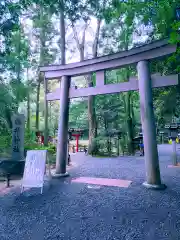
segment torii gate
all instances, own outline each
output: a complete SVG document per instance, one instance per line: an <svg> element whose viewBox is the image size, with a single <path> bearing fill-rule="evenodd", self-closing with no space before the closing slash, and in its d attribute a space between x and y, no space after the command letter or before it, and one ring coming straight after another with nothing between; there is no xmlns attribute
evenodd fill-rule
<svg viewBox="0 0 180 240"><path fill-rule="evenodd" d="M44 72L46 97L45 98L45 108L47 112L47 100L60 100L60 114L58 132L58 139L56 165L56 171L55 176L58 177L67 176L66 168L67 148L69 102L69 98L81 97L102 94L109 94L137 90L139 90L140 98L141 123L142 125L145 155L146 177L146 182L142 184L149 188L163 189L167 187L161 183L157 145L156 138L156 128L153 107L152 88L169 86L172 85L178 85L178 75L162 76L158 74L150 76L149 61L155 59L169 55L176 52L177 46L168 43L168 39L164 39L147 44L130 50L91 59L80 62L63 65L58 65L44 66L40 67L40 72ZM136 78L131 78L129 82L105 85L105 71L123 67L132 64L137 64L138 82ZM89 74L89 73L96 72L96 87L91 87L78 89L70 88L71 77L73 76ZM61 77L61 83L60 88L51 93L47 93L47 80L52 79L56 79ZM46 115L45 124L47 128L48 119Z"/></svg>

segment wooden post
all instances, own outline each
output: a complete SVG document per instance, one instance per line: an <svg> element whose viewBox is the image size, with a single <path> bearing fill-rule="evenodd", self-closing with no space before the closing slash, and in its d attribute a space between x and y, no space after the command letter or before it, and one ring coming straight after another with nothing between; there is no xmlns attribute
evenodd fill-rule
<svg viewBox="0 0 180 240"><path fill-rule="evenodd" d="M172 161L174 166L177 166L177 158L176 145L176 141L174 138L172 141Z"/></svg>

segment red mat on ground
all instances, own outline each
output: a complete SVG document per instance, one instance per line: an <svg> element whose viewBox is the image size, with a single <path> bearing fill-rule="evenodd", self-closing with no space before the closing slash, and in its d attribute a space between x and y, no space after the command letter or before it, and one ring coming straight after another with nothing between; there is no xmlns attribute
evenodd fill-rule
<svg viewBox="0 0 180 240"><path fill-rule="evenodd" d="M96 185L111 186L122 187L126 188L130 186L129 185L133 182L132 181L119 179L115 179L101 178L82 177L79 178L73 179L72 178L72 182L79 183L96 184Z"/></svg>
<svg viewBox="0 0 180 240"><path fill-rule="evenodd" d="M177 163L177 165L168 165L168 168L176 168L180 167L180 163Z"/></svg>

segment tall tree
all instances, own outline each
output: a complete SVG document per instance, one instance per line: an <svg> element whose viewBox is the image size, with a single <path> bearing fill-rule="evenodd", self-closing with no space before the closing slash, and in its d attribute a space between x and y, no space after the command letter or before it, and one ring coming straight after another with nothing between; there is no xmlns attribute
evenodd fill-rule
<svg viewBox="0 0 180 240"><path fill-rule="evenodd" d="M44 6L43 1L38 4L34 6L33 7L32 12L33 10L33 17L32 15L33 23L34 35L36 43L36 48L34 52L35 56L35 61L37 61L37 65L45 65L54 61L55 57L54 50L56 53L56 49L52 47L52 43L55 31L52 22L52 18L51 20L52 15L49 10ZM36 130L39 130L39 113L40 94L41 84L44 80L38 74L37 83L37 90L36 111Z"/></svg>
<svg viewBox="0 0 180 240"><path fill-rule="evenodd" d="M86 34L93 29L90 26L93 17L96 19L96 28L94 32L93 33L93 38L91 46L91 53L89 54L92 58L96 58L98 55L98 50L100 33L101 25L103 17L103 12L106 1L99 1L98 3L94 1L87 1L80 4L82 4L80 8L81 10L81 16L80 18L78 14L75 19L71 16L69 16L69 17L73 31L74 37L80 56L80 61L84 61L87 56L86 57L88 43L86 40ZM96 138L97 134L97 125L95 107L95 97L93 96L89 96L88 99L88 107L89 129L89 148L88 150L90 154L93 149L92 144L93 143L93 139ZM93 79L92 74L90 74L86 76L86 78L88 87L92 87L93 85ZM82 31L77 30L79 26L75 26L80 21ZM82 24L83 21L83 26Z"/></svg>

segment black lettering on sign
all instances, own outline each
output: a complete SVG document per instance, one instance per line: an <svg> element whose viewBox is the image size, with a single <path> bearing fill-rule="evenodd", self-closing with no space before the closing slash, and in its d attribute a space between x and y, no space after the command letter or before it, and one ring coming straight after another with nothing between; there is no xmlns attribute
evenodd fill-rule
<svg viewBox="0 0 180 240"><path fill-rule="evenodd" d="M15 128L14 129L14 134L18 136L19 136L20 129L21 128L17 127Z"/></svg>
<svg viewBox="0 0 180 240"><path fill-rule="evenodd" d="M13 130L14 135L13 133L13 137L14 144L13 151L16 152L20 152L19 145L20 139L19 135L20 131L20 129L21 128L17 127Z"/></svg>
<svg viewBox="0 0 180 240"><path fill-rule="evenodd" d="M21 141L20 140L19 136L14 136L14 143L17 144Z"/></svg>
<svg viewBox="0 0 180 240"><path fill-rule="evenodd" d="M16 126L17 125L21 125L21 119L19 118L18 117L15 121Z"/></svg>
<svg viewBox="0 0 180 240"><path fill-rule="evenodd" d="M14 152L19 152L19 147L18 146L14 146L13 149Z"/></svg>

